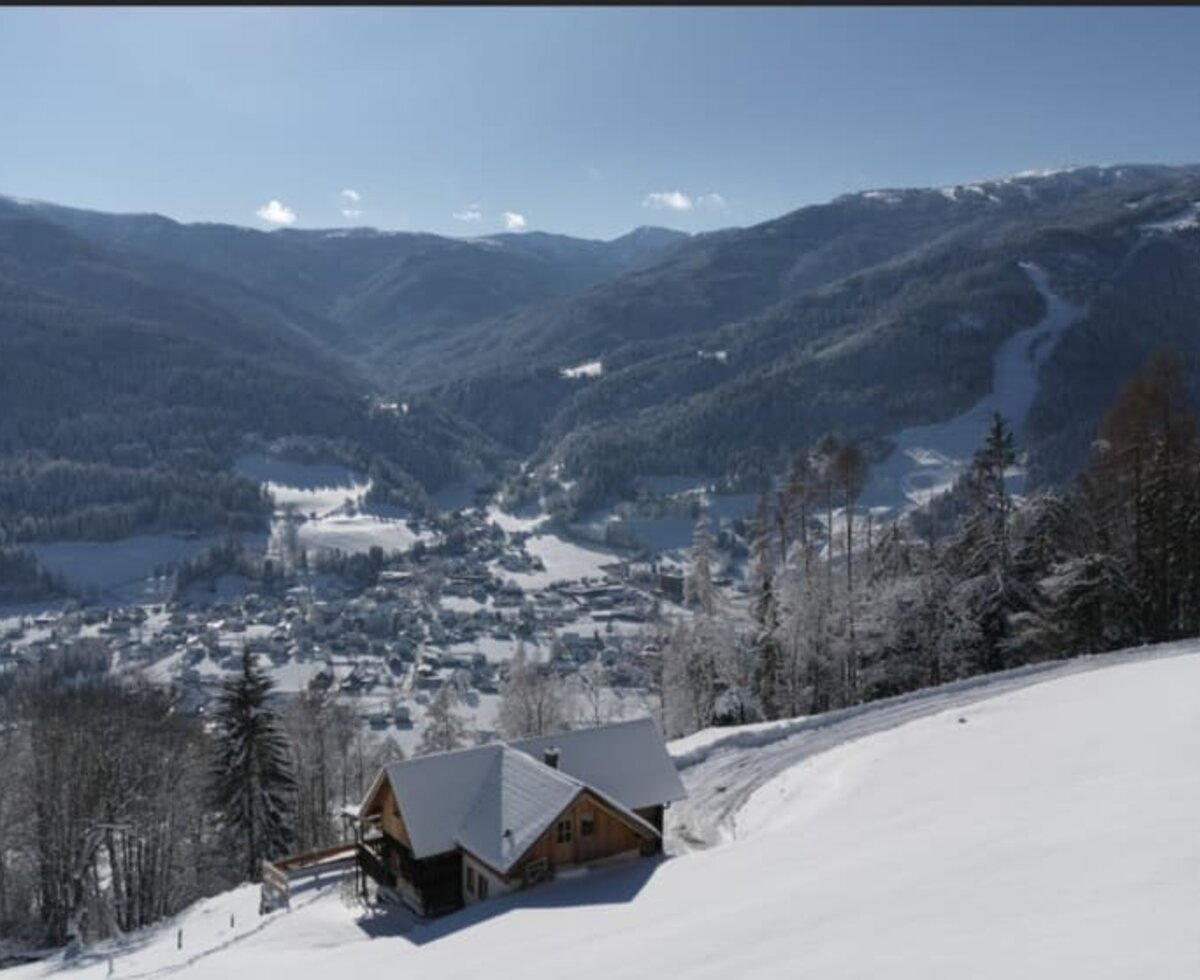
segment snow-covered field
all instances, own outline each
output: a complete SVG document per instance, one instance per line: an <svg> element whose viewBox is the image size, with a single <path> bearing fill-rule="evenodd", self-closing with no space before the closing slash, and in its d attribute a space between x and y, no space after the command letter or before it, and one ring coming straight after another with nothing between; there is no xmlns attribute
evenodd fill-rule
<svg viewBox="0 0 1200 980"><path fill-rule="evenodd" d="M153 577L153 569L180 562L205 550L223 539L218 535L185 537L167 534L135 536L108 542L71 541L35 543L26 546L46 569L63 576L70 586L83 590L94 589L107 597L126 602L161 602L169 592L171 581L169 576L160 580ZM265 535L237 535L249 549L265 547Z"/></svg>
<svg viewBox="0 0 1200 980"><path fill-rule="evenodd" d="M545 571L508 571L493 562L493 571L504 580L511 579L527 590L544 588L557 581L564 580L580 580L585 578L604 579L604 566L613 564L621 560L621 556L611 551L580 545L552 534L537 533L526 540L525 547L529 555L541 558Z"/></svg>
<svg viewBox="0 0 1200 980"><path fill-rule="evenodd" d="M992 391L968 410L946 422L904 429L894 437L896 447L886 459L872 468L870 479L860 499L860 507L887 508L899 511L922 505L949 488L966 468L980 446L995 412L999 412L1018 435L1038 392L1038 371L1061 337L1082 314L1084 310L1052 292L1045 270L1029 262L1020 265L1047 303L1045 316L1035 325L1012 335L998 350L994 359ZM1011 488L1019 493L1023 485L1023 473L1012 473Z"/></svg>
<svg viewBox="0 0 1200 980"><path fill-rule="evenodd" d="M831 720L825 730L843 729L828 745L804 741L814 726L793 731L708 734L675 746L694 805L711 795L743 794L730 839L659 862L637 861L496 899L426 925L345 905L336 885L298 894L292 910L258 919L256 890L245 888L215 897L122 946L96 948L69 967L57 961L13 969L13 980L64 973L81 978L110 975L122 978L286 976L289 980L381 972L448 978L489 976L541 978L728 977L1047 978L1193 978L1200 973L1200 769L1195 760L1200 737L1200 642L1029 670L927 694L907 721L894 700ZM763 772L759 760L787 746L788 759L777 772ZM715 782L739 771L758 773L739 788ZM887 731L861 724L876 712Z"/></svg>
<svg viewBox="0 0 1200 980"><path fill-rule="evenodd" d="M365 552L378 545L386 552L408 550L419 540L432 540L432 534L411 531L407 523L409 514L402 510L367 504L365 499L372 481L364 475L337 464L298 463L263 454L246 454L235 462L236 472L259 481L272 495L277 508L272 530L271 549L278 550L285 510L292 509L306 519L297 526L297 544L310 550L339 550L345 552Z"/></svg>

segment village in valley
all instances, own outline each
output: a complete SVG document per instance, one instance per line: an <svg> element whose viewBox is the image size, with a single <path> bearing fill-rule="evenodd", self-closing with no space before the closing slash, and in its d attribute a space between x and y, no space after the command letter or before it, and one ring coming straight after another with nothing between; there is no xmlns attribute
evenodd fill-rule
<svg viewBox="0 0 1200 980"><path fill-rule="evenodd" d="M470 739L480 744L498 738L497 713L510 662L520 652L536 672L558 678L565 721L584 725L658 714L662 647L672 619L691 616L683 604L685 548L663 556L617 551L544 530L544 517L517 518L488 503L442 511L432 519L364 514L361 500L346 499L347 488L361 492L367 487L335 474L344 486L300 488L267 481L277 508L266 556L281 570L267 585L236 574L239 563L219 560L233 546L226 541L169 565L158 566L145 580L40 608L0 608L0 671L38 662L58 649L92 647L112 654L113 670L134 671L175 691L181 711L205 717L225 680L240 670L243 650L255 654L284 700L306 692L325 692L355 711L363 742L411 756L419 743L428 706L445 687Z"/></svg>

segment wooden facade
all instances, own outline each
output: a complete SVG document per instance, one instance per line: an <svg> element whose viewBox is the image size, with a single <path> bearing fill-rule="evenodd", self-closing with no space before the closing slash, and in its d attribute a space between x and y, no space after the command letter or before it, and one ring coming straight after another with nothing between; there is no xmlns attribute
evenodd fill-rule
<svg viewBox="0 0 1200 980"><path fill-rule="evenodd" d="M585 790L550 824L547 829L516 863L514 870L505 879L513 885L530 877L526 867L544 860L550 876L559 868L584 865L623 854L645 853L645 847L652 835L615 811L589 791Z"/></svg>
<svg viewBox="0 0 1200 980"><path fill-rule="evenodd" d="M462 875L462 856L460 851L453 850L421 859L414 858L411 840L389 783L384 780L376 797L381 835L363 838L359 846L360 869L379 884L396 892L409 906L422 915L433 916L456 910L464 904L459 880Z"/></svg>
<svg viewBox="0 0 1200 980"><path fill-rule="evenodd" d="M435 916L456 910L468 902L522 888L552 877L560 869L591 864L623 856L646 855L661 852L661 838L654 830L653 812L637 812L650 826L641 825L585 788L579 793L507 872L493 867L475 855L460 848L421 859L413 857L411 840L399 805L387 780L382 781L360 826L377 828L379 833L363 835L358 844L360 872L392 891L422 916ZM646 810L657 811L657 823L661 826L662 806ZM476 884L481 877L489 879L487 887Z"/></svg>

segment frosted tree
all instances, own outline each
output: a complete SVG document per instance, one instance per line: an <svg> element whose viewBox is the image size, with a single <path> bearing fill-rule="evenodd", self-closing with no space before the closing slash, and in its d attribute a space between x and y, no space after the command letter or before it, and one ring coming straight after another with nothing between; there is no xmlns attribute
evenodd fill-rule
<svg viewBox="0 0 1200 980"><path fill-rule="evenodd" d="M464 747L467 737L467 724L455 711L458 700L451 686L443 684L427 708L421 739L415 750L415 755L425 755L449 751Z"/></svg>
<svg viewBox="0 0 1200 980"><path fill-rule="evenodd" d="M1101 652L1137 642L1139 604L1137 591L1123 564L1112 555L1093 553L1067 559L1054 565L1049 574L1039 581L1039 598L1033 609L1013 616L1011 643L1023 661Z"/></svg>
<svg viewBox="0 0 1200 980"><path fill-rule="evenodd" d="M717 682L717 663L709 625L713 621L707 617L699 616L691 627L681 621L676 624L663 652L663 694L664 716L669 736L678 737L712 725Z"/></svg>
<svg viewBox="0 0 1200 980"><path fill-rule="evenodd" d="M786 714L797 715L828 710L837 702L838 692L835 680L836 634L830 590L832 584L822 568L814 564L808 574L794 572L783 578L780 599L780 646L783 663L783 698Z"/></svg>
<svg viewBox="0 0 1200 980"><path fill-rule="evenodd" d="M844 542L846 571L846 600L844 606L848 647L844 658L846 675L844 681L851 702L858 701L859 685L859 653L855 638L854 557L854 507L865 485L868 469L866 459L857 444L851 442L839 445L830 460L831 474L840 494L843 507L845 538ZM832 537L832 523L829 531Z"/></svg>
<svg viewBox="0 0 1200 980"><path fill-rule="evenodd" d="M577 714L585 725L600 726L607 720L609 713L605 708L605 697L608 687L605 667L598 654L580 669L576 675L579 687L579 703Z"/></svg>
<svg viewBox="0 0 1200 980"><path fill-rule="evenodd" d="M511 739L546 734L565 728L568 707L566 694L559 678L528 657L524 642L519 641L513 660L509 664L507 677L502 686L498 721L500 730L505 737Z"/></svg>
<svg viewBox="0 0 1200 980"><path fill-rule="evenodd" d="M385 766L395 762L403 761L406 757L402 747L393 735L389 734L381 740L371 754L371 769L377 771Z"/></svg>
<svg viewBox="0 0 1200 980"><path fill-rule="evenodd" d="M703 645L709 652L714 672L712 723L722 725L741 725L762 720L763 712L756 687L760 677L759 670L760 664L751 634L738 635L729 617L702 617L697 619L694 629L694 643Z"/></svg>
<svg viewBox="0 0 1200 980"><path fill-rule="evenodd" d="M781 707L781 688L783 667L779 633L779 617L774 585L774 571L771 552L771 524L768 501L765 495L760 499L751 545L752 561L750 579L751 613L754 624L751 642L751 652L754 665L752 685L755 698L764 716L768 719L779 718Z"/></svg>
<svg viewBox="0 0 1200 980"><path fill-rule="evenodd" d="M225 683L215 709L216 751L212 774L214 801L222 824L239 850L247 878L257 881L262 860L286 855L294 841L294 805L296 789L289 744L268 701L274 682L255 662L252 652L243 650L240 674Z"/></svg>
<svg viewBox="0 0 1200 980"><path fill-rule="evenodd" d="M712 565L714 558L714 549L712 535L707 516L701 513L695 526L688 570L685 576L684 589L685 602L707 614L711 614L716 611L717 598L712 576Z"/></svg>

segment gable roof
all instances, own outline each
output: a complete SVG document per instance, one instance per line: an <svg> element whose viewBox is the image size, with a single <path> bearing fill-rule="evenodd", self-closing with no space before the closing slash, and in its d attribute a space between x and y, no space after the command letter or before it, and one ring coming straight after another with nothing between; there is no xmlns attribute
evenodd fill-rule
<svg viewBox="0 0 1200 980"><path fill-rule="evenodd" d="M532 846L551 823L565 810L584 788L582 783L520 752L504 747L496 756L459 828L458 843L497 871L505 872Z"/></svg>
<svg viewBox="0 0 1200 980"><path fill-rule="evenodd" d="M682 800L687 795L671 757L666 751L662 736L652 718L646 717L630 721L513 741L510 746L541 761L545 749L559 748L558 769L596 789L630 810Z"/></svg>
<svg viewBox="0 0 1200 980"><path fill-rule="evenodd" d="M630 810L684 798L686 794L652 719L644 719L586 730L453 751L388 764L375 779L358 811L365 816L386 779L400 808L415 859L420 859L462 847L499 872L507 872L581 792L588 790L638 831L657 836L657 831ZM545 764L542 749L557 746L560 752L558 769Z"/></svg>
<svg viewBox="0 0 1200 980"><path fill-rule="evenodd" d="M415 758L386 765L385 772L409 833L414 857L422 858L454 849L457 845L457 832L486 775L503 746L496 744ZM367 800L374 796L374 787Z"/></svg>

